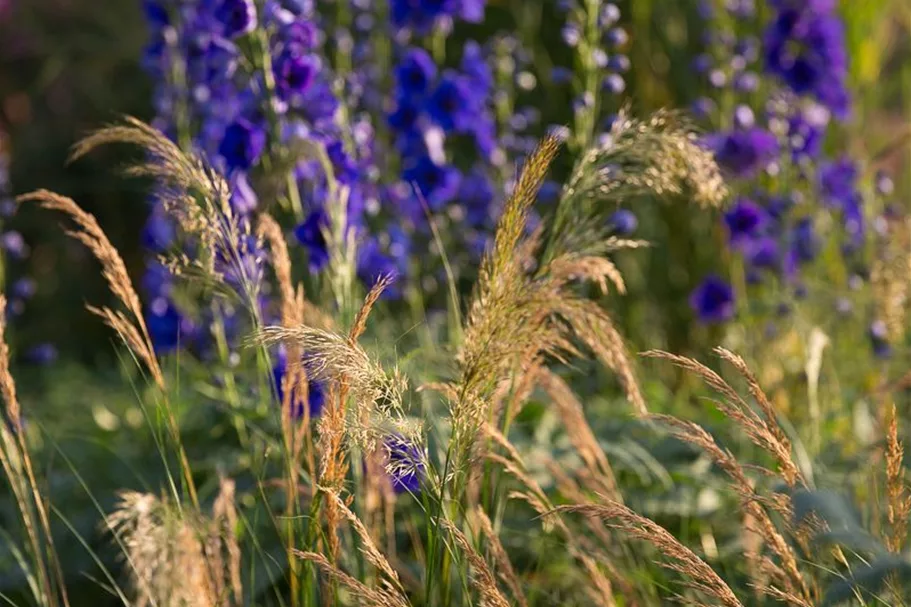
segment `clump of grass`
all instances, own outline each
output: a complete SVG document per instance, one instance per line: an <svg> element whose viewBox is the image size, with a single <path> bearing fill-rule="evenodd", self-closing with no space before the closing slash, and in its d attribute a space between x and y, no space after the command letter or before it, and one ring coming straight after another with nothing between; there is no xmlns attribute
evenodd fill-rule
<svg viewBox="0 0 911 607"><path fill-rule="evenodd" d="M106 525L125 549L125 558L128 562L136 605L185 606L211 607L243 604L240 551L236 535L237 516L234 504L234 483L223 478L211 518L194 512L151 494L130 491L122 493L116 511L107 517Z"/></svg>

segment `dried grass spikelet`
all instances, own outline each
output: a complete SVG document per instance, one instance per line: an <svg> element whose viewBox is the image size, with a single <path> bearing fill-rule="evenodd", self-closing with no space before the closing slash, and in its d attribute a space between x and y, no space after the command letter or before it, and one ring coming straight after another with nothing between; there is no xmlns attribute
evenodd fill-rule
<svg viewBox="0 0 911 607"><path fill-rule="evenodd" d="M654 415L653 419L669 427L673 436L682 441L695 445L705 452L731 479L730 485L740 498L742 511L750 516L750 520L755 526L750 531L761 535L766 544L779 561L775 569L774 582L780 585L782 591L798 596L812 604L813 592L798 567L798 558L790 544L776 527L766 508L772 508L789 519L791 513L789 508L772 500L765 499L754 491L753 484L747 477L743 467L730 452L721 448L709 434L700 425L665 415ZM758 588L766 593L779 590L772 586L766 585ZM752 560L751 570L768 572Z"/></svg>
<svg viewBox="0 0 911 607"><path fill-rule="evenodd" d="M21 406L18 400L16 385L10 370L10 351L5 337L7 317L7 301L5 295L0 294L0 390L4 403L4 410L0 415L0 465L7 480L28 539L39 585L33 588L36 600L54 606L62 602L65 607L69 604L66 588L49 521L47 504L41 493L34 470L23 424ZM53 574L53 583L49 569Z"/></svg>
<svg viewBox="0 0 911 607"><path fill-rule="evenodd" d="M187 275L227 294L240 294L251 309L255 309L261 278L260 256L261 243L252 231L252 222L234 212L231 202L231 188L225 177L207 163L201 156L183 151L165 135L154 128L132 117L125 117L123 123L100 129L74 145L70 158L71 162L104 145L122 143L138 146L146 152L144 161L127 167L126 174L153 178L156 183L156 194L169 216L173 218L184 234L200 244L199 254L193 258L177 253L168 256L164 263L176 275ZM232 286L227 288L226 278L230 273Z"/></svg>
<svg viewBox="0 0 911 607"><path fill-rule="evenodd" d="M212 520L185 509L181 509L151 494L128 491L121 493L117 509L105 519L105 523L109 531L115 535L124 550L134 589L136 606L154 605L165 607L219 607L240 605L243 597L238 565L231 554L236 547L236 539L224 538L226 520ZM229 517L226 501L231 490L230 485L223 485L222 514ZM226 565L223 558L226 551L231 564Z"/></svg>
<svg viewBox="0 0 911 607"><path fill-rule="evenodd" d="M381 553L363 522L349 509L338 493L331 489L324 488L323 491L330 500L334 502L339 511L352 526L361 543L361 550L365 556L366 560L382 573L383 578L381 584L385 592L396 596L403 604L407 603L404 589L401 584L398 574L385 556Z"/></svg>
<svg viewBox="0 0 911 607"><path fill-rule="evenodd" d="M510 590L516 602L522 607L527 607L528 603L522 590L521 584L511 563L507 552L494 529L493 524L480 506L476 511L476 516L482 532L487 538L492 556L500 577Z"/></svg>
<svg viewBox="0 0 911 607"><path fill-rule="evenodd" d="M911 510L911 498L904 477L903 455L904 449L898 435L898 425L896 408L893 403L889 409L889 423L886 435L885 455L886 465L887 510L888 532L885 538L886 547L893 552L900 553L904 546L907 536L907 523Z"/></svg>
<svg viewBox="0 0 911 607"><path fill-rule="evenodd" d="M903 338L906 328L905 318L909 301L909 278L911 278L911 217L892 218L888 222L888 236L880 246L871 269L871 282L873 289L873 297L877 318L885 322L890 340L898 342Z"/></svg>
<svg viewBox="0 0 911 607"><path fill-rule="evenodd" d="M715 348L714 352L733 366L738 373L746 380L750 392L763 415L761 416L723 379L715 372L701 363L693 359L660 351L647 351L642 356L668 360L678 366L699 376L711 388L725 398L721 401L713 401L716 407L741 428L752 442L770 454L776 461L782 475L790 487L807 484L792 456L790 441L778 423L774 407L759 385L758 381L741 357L723 348Z"/></svg>
<svg viewBox="0 0 911 607"><path fill-rule="evenodd" d="M547 258L555 258L570 250L590 255L600 255L604 250L604 240L607 230L602 216L622 203L646 196L656 196L660 198L687 196L700 208L719 207L727 197L728 191L711 152L702 147L691 127L679 114L668 111L659 111L643 122L632 118L625 108L615 121L605 143L585 151L577 161L569 179L563 189L549 240Z"/></svg>
<svg viewBox="0 0 911 607"><path fill-rule="evenodd" d="M409 603L397 594L391 594L383 589L372 588L346 573L333 564L323 555L318 553L295 550L295 554L298 558L315 563L332 579L348 589L356 600L356 604L371 607L411 607Z"/></svg>
<svg viewBox="0 0 911 607"><path fill-rule="evenodd" d="M516 187L506 204L497 228L493 246L484 257L468 312L458 355L459 375L448 390L453 427L454 463L456 474L467 475L474 453L480 428L500 407L493 409L499 387L516 376L516 372L548 357L561 359L578 354L577 342L583 343L620 377L631 403L642 414L645 406L621 337L606 313L594 303L581 298L572 287L571 280L591 280L601 285L610 280L621 286L611 262L596 262L592 256L572 249L538 263L542 232L538 230L526 237L529 209L550 163L559 149L559 140L552 136L545 139L526 162ZM631 242L614 239L601 250L626 247Z"/></svg>
<svg viewBox="0 0 911 607"><path fill-rule="evenodd" d="M408 384L396 368L388 372L358 344L352 344L347 336L321 329L300 326L295 328L273 327L264 327L253 337L256 342L266 345L272 345L278 343L297 344L304 349L303 356L304 364L311 378L328 384L336 390L344 379L352 402L356 403L358 410L344 414L344 426L341 430L365 451L373 451L377 446L377 439L392 430L414 436L416 429L405 421L402 411L403 396ZM361 422L364 410L370 413L367 424ZM320 432L324 430L325 415L320 423Z"/></svg>
<svg viewBox="0 0 911 607"><path fill-rule="evenodd" d="M133 286L125 265L118 251L111 243L93 215L82 210L72 199L44 190L40 190L17 198L18 202L36 201L45 209L58 211L70 217L78 225L78 230L67 230L67 234L81 242L89 249L102 265L103 273L111 291L124 306L130 315L107 308L87 307L90 311L99 316L116 332L132 351L145 365L160 388L165 389L164 378L155 354L145 321L139 297Z"/></svg>
<svg viewBox="0 0 911 607"><path fill-rule="evenodd" d="M598 504L583 504L559 506L546 514L565 513L579 513L589 516L597 516L607 521L609 526L633 537L651 544L671 560L659 564L686 577L686 587L712 598L714 604L729 607L744 607L740 601L730 588L713 569L660 525L615 502L605 501ZM709 605L693 600L687 600L691 605Z"/></svg>
<svg viewBox="0 0 911 607"><path fill-rule="evenodd" d="M439 519L440 525L449 532L452 537L471 567L474 574L471 579L480 596L479 604L483 607L508 607L511 606L497 586L495 578L485 559L476 551L469 540L462 531L457 528L452 522L446 519Z"/></svg>
<svg viewBox="0 0 911 607"><path fill-rule="evenodd" d="M538 384L548 395L557 408L566 430L567 435L587 467L592 476L600 485L601 492L606 494L613 500L622 502L613 471L605 454L586 419L581 403L564 380L553 372L542 368L537 377Z"/></svg>
<svg viewBox="0 0 911 607"><path fill-rule="evenodd" d="M228 556L228 566L227 571L231 589L238 604L243 598L243 588L241 574L241 553L237 538L238 520L235 501L236 486L233 480L222 476L219 481L219 492L213 505L213 519L221 533L221 537Z"/></svg>

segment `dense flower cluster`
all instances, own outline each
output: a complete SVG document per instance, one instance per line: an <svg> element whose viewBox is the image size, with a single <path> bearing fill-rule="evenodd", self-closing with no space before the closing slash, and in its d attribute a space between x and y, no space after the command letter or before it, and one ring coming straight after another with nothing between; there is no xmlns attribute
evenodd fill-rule
<svg viewBox="0 0 911 607"><path fill-rule="evenodd" d="M833 210L840 215L846 236L843 250L848 254L861 246L864 228L863 214L850 160L828 163L821 158L830 116L845 117L850 100L845 86L847 59L840 20L834 12L834 3L827 0L804 2L776 0L772 3L773 13L761 40L738 32L753 30L757 14L753 1L728 1L721 10L704 1L699 11L707 23L706 52L695 60L694 69L703 75L710 91L725 90L731 114L723 115L711 95L697 100L694 108L698 115L721 129L705 137L705 142L728 175L739 182L742 195L724 216L730 247L743 258L748 284L761 282L767 273L793 287L795 296L805 290L798 270L813 260L823 243L816 229L817 215ZM822 201L822 206L812 207L813 200ZM761 105L754 105L757 98L764 100Z"/></svg>
<svg viewBox="0 0 911 607"><path fill-rule="evenodd" d="M811 95L828 108L838 117L846 117L850 108L850 99L846 86L848 56L845 47L843 24L835 12L835 0L772 0L772 4L777 14L766 30L764 40L764 56L768 71L777 76L797 95Z"/></svg>

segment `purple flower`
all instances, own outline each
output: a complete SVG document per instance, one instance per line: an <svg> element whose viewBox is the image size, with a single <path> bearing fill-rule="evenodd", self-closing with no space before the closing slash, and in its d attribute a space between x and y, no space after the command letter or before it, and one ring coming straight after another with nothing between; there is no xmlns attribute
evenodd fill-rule
<svg viewBox="0 0 911 607"><path fill-rule="evenodd" d="M324 408L326 395L323 383L308 378L307 387L307 404L310 418L318 417ZM283 347L278 350L272 373L278 404L284 404L285 393L284 379L287 372L287 353ZM292 419L298 419L304 418L304 401L296 395L290 405ZM302 363L305 367L306 372L306 363Z"/></svg>
<svg viewBox="0 0 911 607"><path fill-rule="evenodd" d="M746 257L750 265L756 268L769 269L777 268L780 264L781 258L778 241L774 238L769 236L763 236L748 242L745 248Z"/></svg>
<svg viewBox="0 0 911 607"><path fill-rule="evenodd" d="M436 77L436 64L427 52L423 49L413 48L408 51L395 70L396 85L400 96L406 99L423 98L428 92L433 81Z"/></svg>
<svg viewBox="0 0 911 607"><path fill-rule="evenodd" d="M256 9L252 0L221 0L216 2L213 12L213 16L221 25L221 34L228 38L234 38L250 32L256 27Z"/></svg>
<svg viewBox="0 0 911 607"><path fill-rule="evenodd" d="M284 45L287 50L293 53L300 54L304 54L315 49L319 41L319 31L312 21L302 19L298 19L286 25L281 32Z"/></svg>
<svg viewBox="0 0 911 607"><path fill-rule="evenodd" d="M408 493L415 494L419 493L421 484L426 474L426 467L420 450L414 443L399 435L392 435L385 439L384 446L388 460L387 467L394 491L398 494Z"/></svg>
<svg viewBox="0 0 911 607"><path fill-rule="evenodd" d="M857 197L856 184L858 173L857 165L850 159L845 156L836 161L825 163L821 165L818 172L819 190L824 202L833 207L844 207Z"/></svg>
<svg viewBox="0 0 911 607"><path fill-rule="evenodd" d="M700 321L707 324L724 322L732 318L735 310L734 292L730 285L719 277L714 275L709 275L703 281L692 293L690 297L690 305Z"/></svg>
<svg viewBox="0 0 911 607"><path fill-rule="evenodd" d="M245 119L241 118L227 127L219 148L219 153L224 159L229 173L238 169L247 170L253 166L265 149L266 143L266 133L262 128Z"/></svg>
<svg viewBox="0 0 911 607"><path fill-rule="evenodd" d="M157 354L162 355L167 354L177 349L181 343L188 343L192 338L194 331L193 323L181 314L169 299L162 297L153 299L146 312L146 322L153 346Z"/></svg>
<svg viewBox="0 0 911 607"><path fill-rule="evenodd" d="M142 230L140 239L143 247L153 252L162 252L169 248L173 243L176 236L175 228L172 222L160 204L156 203Z"/></svg>
<svg viewBox="0 0 911 607"><path fill-rule="evenodd" d="M159 261L153 260L147 266L142 278L141 283L143 289L146 294L155 298L169 295L173 285L173 276L169 269Z"/></svg>
<svg viewBox="0 0 911 607"><path fill-rule="evenodd" d="M281 98L286 100L303 95L308 91L321 67L321 62L317 56L310 54L300 54L287 50L276 58L273 66L276 88Z"/></svg>
<svg viewBox="0 0 911 607"><path fill-rule="evenodd" d="M813 96L832 110L836 116L844 118L849 110L850 100L845 85L847 73L847 55L842 22L832 12L832 2L817 2L806 3L779 3L779 13L766 30L764 43L766 67L768 71L778 76L797 94Z"/></svg>
<svg viewBox="0 0 911 607"><path fill-rule="evenodd" d="M724 221L729 233L729 242L736 247L755 237L766 223L768 218L764 209L751 200L743 198L738 200L729 211L724 214Z"/></svg>
<svg viewBox="0 0 911 607"><path fill-rule="evenodd" d="M608 219L609 224L615 234L623 236L628 236L635 232L638 226L638 221L635 215L630 211L625 209L621 209L614 212Z"/></svg>
<svg viewBox="0 0 911 607"><path fill-rule="evenodd" d="M439 210L457 195L460 181L460 175L457 169L449 165L437 165L430 157L425 155L420 158L404 171L403 176L407 182L415 185L420 193L425 197L430 208L435 211Z"/></svg>
<svg viewBox="0 0 911 607"><path fill-rule="evenodd" d="M751 128L712 135L706 138L706 144L713 152L719 165L728 172L737 177L746 178L753 176L767 163L775 157L778 147L775 137L769 132L759 128Z"/></svg>
<svg viewBox="0 0 911 607"><path fill-rule="evenodd" d="M430 117L447 132L455 131L467 132L471 129L473 121L477 115L478 103L466 78L452 74L445 74L428 100L426 109Z"/></svg>
<svg viewBox="0 0 911 607"><path fill-rule="evenodd" d="M324 234L324 230L328 229L328 217L323 209L318 209L311 212L305 220L294 229L294 234L299 243L307 248L311 272L318 272L326 266L329 260L327 244Z"/></svg>
<svg viewBox="0 0 911 607"><path fill-rule="evenodd" d="M494 79L490 68L485 59L480 44L470 39L464 46L460 67L462 73L466 76L472 87L487 94L492 88L494 84Z"/></svg>

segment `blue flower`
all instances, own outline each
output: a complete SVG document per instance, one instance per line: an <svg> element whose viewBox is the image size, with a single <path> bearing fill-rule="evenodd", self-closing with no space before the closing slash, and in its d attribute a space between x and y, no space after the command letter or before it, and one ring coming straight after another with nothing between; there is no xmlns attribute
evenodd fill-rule
<svg viewBox="0 0 911 607"><path fill-rule="evenodd" d="M457 169L449 165L437 165L429 156L423 155L403 172L403 177L407 182L416 186L418 190L425 198L431 210L437 211L457 195L460 182L460 175Z"/></svg>
<svg viewBox="0 0 911 607"><path fill-rule="evenodd" d="M221 34L229 38L234 38L250 32L256 27L256 9L252 0L221 0L216 3L213 12L214 17L222 26Z"/></svg>
<svg viewBox="0 0 911 607"><path fill-rule="evenodd" d="M276 88L281 98L287 100L302 95L308 91L321 67L321 62L317 56L309 54L300 54L287 50L275 59L273 67Z"/></svg>
<svg viewBox="0 0 911 607"><path fill-rule="evenodd" d="M182 343L188 343L192 338L194 331L193 323L182 315L168 298L159 297L152 300L146 311L146 324L156 353L162 355L172 352Z"/></svg>
<svg viewBox="0 0 911 607"><path fill-rule="evenodd" d="M724 214L724 222L728 229L730 243L734 246L740 245L756 236L767 221L767 215L764 209L752 201L744 198L737 201L730 210Z"/></svg>
<svg viewBox="0 0 911 607"><path fill-rule="evenodd" d="M690 297L690 305L700 321L707 324L724 322L732 318L735 310L734 292L730 285L719 277L714 275L709 275L703 281L693 292Z"/></svg>
<svg viewBox="0 0 911 607"><path fill-rule="evenodd" d="M157 260L152 260L147 266L142 278L141 283L143 289L146 294L153 297L159 297L169 295L173 285L173 276L167 267Z"/></svg>
<svg viewBox="0 0 911 607"><path fill-rule="evenodd" d="M140 240L143 247L153 252L162 252L166 250L173 244L176 234L174 226L171 220L167 215L160 204L156 204L148 218L142 230Z"/></svg>
<svg viewBox="0 0 911 607"><path fill-rule="evenodd" d="M422 98L429 92L431 84L436 77L436 64L424 49L412 48L406 54L395 70L396 84L400 99L413 100Z"/></svg>
<svg viewBox="0 0 911 607"><path fill-rule="evenodd" d="M324 408L326 396L324 383L307 378L307 404L310 418L318 417ZM287 372L287 354L284 348L279 348L275 363L272 369L272 375L278 403L283 404L285 399L284 384L284 379ZM305 413L303 400L297 397L290 404L291 409L290 413L293 419L301 419ZM306 362L304 366L306 372Z"/></svg>
<svg viewBox="0 0 911 607"><path fill-rule="evenodd" d="M638 220L634 213L625 209L619 209L610 215L608 222L614 233L623 236L627 236L634 233L638 226Z"/></svg>
<svg viewBox="0 0 911 607"><path fill-rule="evenodd" d="M850 100L845 84L847 73L847 56L842 22L832 13L833 2L818 1L809 3L777 2L779 11L772 23L767 28L764 41L766 67L768 71L778 76L797 94L814 96L837 116L844 117L848 114Z"/></svg>
<svg viewBox="0 0 911 607"><path fill-rule="evenodd" d="M443 128L447 132L456 131L468 133L478 112L478 103L469 83L465 78L450 73L443 76L438 85L428 100L426 109L431 119Z"/></svg>
<svg viewBox="0 0 911 607"><path fill-rule="evenodd" d="M461 71L469 81L472 87L485 93L491 90L494 84L494 80L492 72L484 56L481 46L473 40L469 40L465 44L460 66Z"/></svg>
<svg viewBox="0 0 911 607"><path fill-rule="evenodd" d="M780 265L781 259L779 244L775 238L768 236L762 236L748 242L745 248L746 257L750 265L756 268L769 269L775 269Z"/></svg>
<svg viewBox="0 0 911 607"><path fill-rule="evenodd" d="M219 154L225 159L228 173L238 169L247 170L253 166L265 149L266 143L266 134L262 128L242 118L237 120L227 127L219 147Z"/></svg>
<svg viewBox="0 0 911 607"><path fill-rule="evenodd" d="M719 165L728 172L737 177L745 178L753 176L767 163L775 157L778 147L775 137L769 132L759 128L750 128L715 134L706 138L706 143L713 152Z"/></svg>
<svg viewBox="0 0 911 607"><path fill-rule="evenodd" d="M822 164L818 171L819 190L824 202L833 207L844 207L857 198L856 183L858 172L857 165L850 159L845 156L836 161Z"/></svg>
<svg viewBox="0 0 911 607"><path fill-rule="evenodd" d="M405 493L416 494L420 492L420 488L426 474L426 467L420 450L414 443L399 435L392 435L385 439L384 446L388 460L387 467L395 494L401 494Z"/></svg>
<svg viewBox="0 0 911 607"><path fill-rule="evenodd" d="M311 212L305 220L294 229L294 234L299 243L305 247L308 252L310 268L312 272L318 272L326 266L329 260L327 244L324 234L324 230L328 229L328 217L323 209L318 209Z"/></svg>

